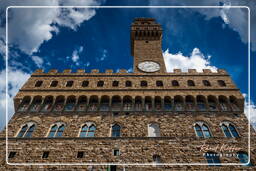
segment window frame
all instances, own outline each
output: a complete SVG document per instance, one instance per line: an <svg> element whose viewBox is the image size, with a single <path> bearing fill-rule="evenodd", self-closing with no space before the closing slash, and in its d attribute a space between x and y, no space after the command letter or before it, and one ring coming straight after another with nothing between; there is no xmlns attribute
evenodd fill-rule
<svg viewBox="0 0 256 171"><path fill-rule="evenodd" d="M78 136L78 137L82 138L95 137L95 133L97 129L96 124L93 122L87 122L83 124L82 125L80 128L80 130ZM95 128L95 130L94 131L90 131L90 127L91 127L94 126ZM83 130L84 125L85 126L87 126L87 128L86 132L81 130ZM93 132L93 136L88 136L89 134L89 132ZM84 132L85 132L85 136L81 136L81 133Z"/></svg>
<svg viewBox="0 0 256 171"><path fill-rule="evenodd" d="M56 138L63 137L63 134L65 130L66 126L67 125L63 122L57 122L51 125L49 130L46 136L48 138ZM49 136L51 132L52 132L54 131L52 131L51 131L54 125L55 126L56 125L57 126L56 130L54 132L54 135L50 137L51 136ZM61 136L55 136L60 132L61 132ZM64 126L63 131L61 130L60 129L61 126Z"/></svg>
<svg viewBox="0 0 256 171"><path fill-rule="evenodd" d="M202 121L198 121L193 124L193 128L197 137L200 138L212 138L213 136L212 132L210 128L209 124L205 123L207 122ZM199 126L201 131L203 135L203 137L199 137L197 133L197 131L195 127L197 124ZM203 129L204 124L208 129L208 131L210 136L208 137L206 137L204 132L205 132Z"/></svg>
<svg viewBox="0 0 256 171"><path fill-rule="evenodd" d="M223 133L226 138L237 138L241 137L240 133L238 132L237 127L236 125L229 121L224 121L220 123L220 126ZM224 124L226 126L228 130L230 135L231 135L231 137L227 137L225 133L225 132L222 127ZM236 137L234 136L232 131L230 129L230 125L234 127L235 130L237 135L239 136Z"/></svg>
<svg viewBox="0 0 256 171"><path fill-rule="evenodd" d="M23 124L20 128L18 132L17 132L15 137L18 138L31 138L33 133L35 130L37 124L34 122L28 122L24 124ZM23 136L18 137L24 126L28 126L27 127L25 131L22 132L25 132L21 135ZM28 132L32 132L30 136L28 137L26 136ZM32 131L28 131L33 127L34 126L33 130Z"/></svg>

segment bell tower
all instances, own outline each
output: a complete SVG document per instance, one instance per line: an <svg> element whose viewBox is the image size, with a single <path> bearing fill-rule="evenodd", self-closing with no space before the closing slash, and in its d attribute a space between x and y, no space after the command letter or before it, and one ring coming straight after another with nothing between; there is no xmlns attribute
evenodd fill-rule
<svg viewBox="0 0 256 171"><path fill-rule="evenodd" d="M155 19L149 18L136 18L132 24L131 29L131 53L134 58L134 72L137 73L165 73L166 71L165 65L162 53L162 30L161 25L155 22Z"/></svg>

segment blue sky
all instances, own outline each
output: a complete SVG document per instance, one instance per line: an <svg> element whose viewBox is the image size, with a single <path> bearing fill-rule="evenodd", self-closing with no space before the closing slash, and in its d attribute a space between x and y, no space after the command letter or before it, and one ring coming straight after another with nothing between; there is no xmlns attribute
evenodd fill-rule
<svg viewBox="0 0 256 171"><path fill-rule="evenodd" d="M23 9L10 9L9 28L9 68L10 72L9 89L9 101L15 95L20 87L34 70L42 68L46 71L53 68L60 70L71 68L74 72L77 69L84 69L88 72L92 69L98 68L102 72L106 69L113 69L115 72L122 68L132 71L133 58L130 53L130 25L134 18L139 17L149 17L154 18L163 26L163 40L162 48L167 67L170 71L174 68L181 68L185 70L188 68L195 68L199 70L203 68L209 68L214 70L217 68L222 68L227 70L242 93L249 94L247 89L248 67L248 32L247 21L248 23L247 9L234 9L230 8L224 9L153 9L146 8L140 9L133 8L103 9L32 9L27 8ZM38 1L33 2L28 0L19 5L182 5L199 5L201 4L192 4L187 1L174 1L170 4L165 1L161 4L158 4L154 1L132 1L133 3L126 1L96 1L92 0L88 1L83 0L78 4L74 1L55 1L47 0L43 3ZM0 22L0 65L1 79L4 80L5 58L5 54L4 50L5 44L5 23ZM252 33L251 66L255 63L254 57L256 54L256 36ZM17 5L16 1L7 2L3 1L0 10L0 16L2 22L4 20L4 10L7 5ZM203 3L202 5L234 5L229 1L208 1L208 4ZM4 111L4 84L0 83L1 95L1 116ZM252 85L251 93L253 101L255 102L255 86ZM255 83L254 74L255 70L252 66L252 83ZM13 112L11 101L9 111L11 116ZM0 130L3 126L3 118L0 122ZM252 17L254 20L255 15L255 11L252 11ZM236 6L239 1L234 1ZM256 21L252 20L252 24ZM256 120L256 116L252 119Z"/></svg>

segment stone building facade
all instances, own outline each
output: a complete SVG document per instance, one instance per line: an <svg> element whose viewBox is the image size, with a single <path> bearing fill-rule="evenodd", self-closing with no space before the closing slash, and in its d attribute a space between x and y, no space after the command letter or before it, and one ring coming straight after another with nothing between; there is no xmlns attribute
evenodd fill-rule
<svg viewBox="0 0 256 171"><path fill-rule="evenodd" d="M204 68L202 73L190 68L186 73L177 68L173 72L167 73L164 63L161 49L162 31L161 27L154 19L146 18L139 18L134 20L131 29L131 52L134 57L134 73L129 73L123 69L116 73L111 70L101 73L96 68L89 73L82 70L73 73L68 69L61 72L50 70L47 74L42 70L35 71L14 98L15 113L8 124L8 150L6 155L5 129L0 135L0 170L115 170L236 170L255 170L253 165L256 161L255 132L251 128L250 153L248 157L248 121L244 113L244 98L226 71L220 68L216 73ZM243 163L248 166L235 166ZM247 163L247 158L251 157L251 161ZM224 165L228 163L234 163L229 166ZM196 164L204 164L202 167Z"/></svg>

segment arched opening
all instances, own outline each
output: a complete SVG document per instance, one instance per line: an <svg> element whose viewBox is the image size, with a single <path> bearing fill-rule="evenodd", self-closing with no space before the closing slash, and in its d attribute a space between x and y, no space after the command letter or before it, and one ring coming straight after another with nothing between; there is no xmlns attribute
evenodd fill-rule
<svg viewBox="0 0 256 171"><path fill-rule="evenodd" d="M211 86L210 82L208 80L204 80L202 81L204 85L205 86L209 86L207 87Z"/></svg>
<svg viewBox="0 0 256 171"><path fill-rule="evenodd" d="M160 137L160 131L159 124L155 123L150 123L148 126L148 137Z"/></svg>
<svg viewBox="0 0 256 171"><path fill-rule="evenodd" d="M119 96L113 96L112 99L112 111L120 111L121 109L121 97Z"/></svg>
<svg viewBox="0 0 256 171"><path fill-rule="evenodd" d="M112 127L112 128L111 132L112 130L111 135L113 137L120 137L121 135L121 128L118 124L114 124Z"/></svg>
<svg viewBox="0 0 256 171"><path fill-rule="evenodd" d="M184 101L182 96L175 96L174 99L174 107L175 111L183 111L184 109Z"/></svg>
<svg viewBox="0 0 256 171"><path fill-rule="evenodd" d="M31 100L31 97L29 96L25 96L22 100L22 101L18 109L19 112L22 112L27 111Z"/></svg>
<svg viewBox="0 0 256 171"><path fill-rule="evenodd" d="M240 111L237 98L234 96L230 96L229 100L230 98L230 105L233 111Z"/></svg>
<svg viewBox="0 0 256 171"><path fill-rule="evenodd" d="M209 110L212 111L216 111L217 109L217 101L216 97L215 97L211 95L209 97L208 95L208 100Z"/></svg>
<svg viewBox="0 0 256 171"><path fill-rule="evenodd" d="M132 97L130 96L125 96L123 99L123 110L126 111L132 111L133 109L132 101Z"/></svg>
<svg viewBox="0 0 256 171"><path fill-rule="evenodd" d="M78 98L77 111L85 111L86 110L87 102L87 97L85 96L81 96Z"/></svg>
<svg viewBox="0 0 256 171"><path fill-rule="evenodd" d="M229 109L228 105L228 101L227 97L223 96L219 96L219 101L220 107L222 111L228 111Z"/></svg>
<svg viewBox="0 0 256 171"><path fill-rule="evenodd" d="M65 111L73 111L75 107L76 101L76 97L74 96L69 96L67 99L65 109Z"/></svg>
<svg viewBox="0 0 256 171"><path fill-rule="evenodd" d="M42 101L42 97L40 96L35 96L30 107L30 111L32 112L36 112L39 111Z"/></svg>
<svg viewBox="0 0 256 171"><path fill-rule="evenodd" d="M191 111L195 111L195 100L193 96L189 95L188 96L187 95L185 99L186 105L186 110Z"/></svg>
<svg viewBox="0 0 256 171"><path fill-rule="evenodd" d="M221 80L218 80L218 85L221 87L225 87L226 85L225 81Z"/></svg>
<svg viewBox="0 0 256 171"><path fill-rule="evenodd" d="M152 98L150 96L146 96L145 99L145 110L147 111L151 111L152 109Z"/></svg>
<svg viewBox="0 0 256 171"><path fill-rule="evenodd" d="M125 84L126 87L132 87L132 82L130 81L126 81Z"/></svg>
<svg viewBox="0 0 256 171"><path fill-rule="evenodd" d="M91 96L89 100L88 111L97 111L98 109L99 99L98 101L98 96Z"/></svg>
<svg viewBox="0 0 256 171"><path fill-rule="evenodd" d="M195 86L195 84L193 80L188 80L187 83L188 86Z"/></svg>
<svg viewBox="0 0 256 171"><path fill-rule="evenodd" d="M161 111L162 109L162 104L161 97L160 96L156 96L154 100L155 110L157 111Z"/></svg>
<svg viewBox="0 0 256 171"><path fill-rule="evenodd" d="M172 82L172 86L176 87L179 86L179 82L177 80L173 80Z"/></svg>
<svg viewBox="0 0 256 171"><path fill-rule="evenodd" d="M135 99L135 110L138 111L142 111L142 97L138 96L136 96Z"/></svg>
<svg viewBox="0 0 256 171"><path fill-rule="evenodd" d="M65 99L65 97L63 96L57 96L55 103L54 110L54 111L58 111L58 112L63 110Z"/></svg>
<svg viewBox="0 0 256 171"><path fill-rule="evenodd" d="M206 109L206 100L204 96L201 95L197 96L196 100L197 98L197 107L199 111L205 111Z"/></svg>
<svg viewBox="0 0 256 171"><path fill-rule="evenodd" d="M172 109L172 104L171 97L167 96L165 96L164 99L164 110L167 111L171 111Z"/></svg>
<svg viewBox="0 0 256 171"><path fill-rule="evenodd" d="M36 80L35 87L41 87L43 83L43 81L39 80L37 82Z"/></svg>
<svg viewBox="0 0 256 171"><path fill-rule="evenodd" d="M161 163L161 157L158 155L153 155L153 163L158 164L156 163Z"/></svg>
<svg viewBox="0 0 256 171"><path fill-rule="evenodd" d="M44 100L44 101L41 111L43 112L47 112L51 111L53 104L53 96L46 96Z"/></svg>
<svg viewBox="0 0 256 171"><path fill-rule="evenodd" d="M141 87L147 87L147 81L141 81Z"/></svg>
<svg viewBox="0 0 256 171"><path fill-rule="evenodd" d="M109 111L110 107L110 100L109 96L102 96L101 99L100 103L100 107L99 110L102 111Z"/></svg>

